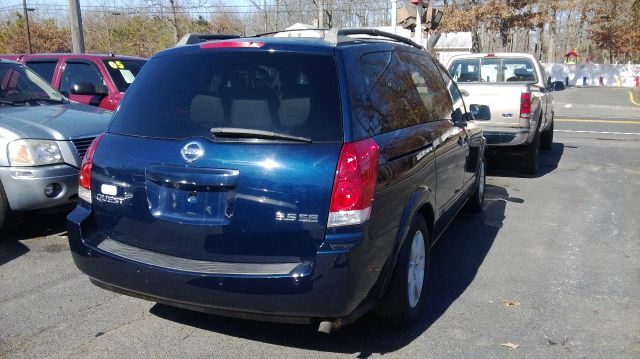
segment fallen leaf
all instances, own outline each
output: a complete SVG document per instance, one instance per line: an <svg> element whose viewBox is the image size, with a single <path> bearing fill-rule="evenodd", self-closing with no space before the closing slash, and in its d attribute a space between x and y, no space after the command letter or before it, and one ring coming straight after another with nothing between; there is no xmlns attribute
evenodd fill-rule
<svg viewBox="0 0 640 359"><path fill-rule="evenodd" d="M503 346L507 347L511 349L516 349L520 346L518 344L514 344L514 343L509 342L507 343L502 343L501 346Z"/></svg>
<svg viewBox="0 0 640 359"><path fill-rule="evenodd" d="M517 301L511 300L502 300L501 303L506 306L508 307L513 306L519 306L521 303Z"/></svg>

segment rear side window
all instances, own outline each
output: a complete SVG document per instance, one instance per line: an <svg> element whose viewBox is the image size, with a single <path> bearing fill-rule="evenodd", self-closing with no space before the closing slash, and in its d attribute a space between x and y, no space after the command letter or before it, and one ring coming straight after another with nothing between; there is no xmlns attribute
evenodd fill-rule
<svg viewBox="0 0 640 359"><path fill-rule="evenodd" d="M394 52L386 51L363 54L356 63L357 70L349 72L351 86L349 90L351 101L354 137L358 139L369 137L418 124L426 117L426 113L418 94L413 80Z"/></svg>
<svg viewBox="0 0 640 359"><path fill-rule="evenodd" d="M527 58L504 58L490 57L488 58L477 58L461 59L453 61L449 68L449 72L456 82L487 82L491 83L516 82L537 82L534 64Z"/></svg>
<svg viewBox="0 0 640 359"><path fill-rule="evenodd" d="M410 72L420 98L426 110L426 118L423 118L421 122L426 122L436 121L448 118L452 105L452 101L443 81L442 75L433 60L425 55L406 52L398 52L398 56L402 59Z"/></svg>
<svg viewBox="0 0 640 359"><path fill-rule="evenodd" d="M181 139L197 136L211 137L211 128L226 127L271 131L294 136L310 138L314 142L342 141L342 122L335 59L331 56L284 53L250 52L228 52L224 51L161 56L150 60L128 91L112 122L110 132L122 134L160 138Z"/></svg>
<svg viewBox="0 0 640 359"><path fill-rule="evenodd" d="M25 64L30 68L46 81L50 83L52 82L56 66L58 61L30 61Z"/></svg>

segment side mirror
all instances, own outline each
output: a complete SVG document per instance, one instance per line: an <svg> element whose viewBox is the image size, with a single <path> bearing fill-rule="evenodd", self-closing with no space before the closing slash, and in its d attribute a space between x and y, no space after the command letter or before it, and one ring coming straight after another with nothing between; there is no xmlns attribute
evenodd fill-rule
<svg viewBox="0 0 640 359"><path fill-rule="evenodd" d="M106 86L102 85L95 86L88 82L79 82L73 84L71 90L71 94L84 95L92 95L97 96L104 97L108 95L108 90Z"/></svg>
<svg viewBox="0 0 640 359"><path fill-rule="evenodd" d="M556 81L552 83L552 87L554 91L560 91L565 90L565 85L563 81Z"/></svg>
<svg viewBox="0 0 640 359"><path fill-rule="evenodd" d="M477 104L471 104L469 107L470 111L473 116L474 119L478 121L489 121L491 118L491 112L489 106L485 105Z"/></svg>

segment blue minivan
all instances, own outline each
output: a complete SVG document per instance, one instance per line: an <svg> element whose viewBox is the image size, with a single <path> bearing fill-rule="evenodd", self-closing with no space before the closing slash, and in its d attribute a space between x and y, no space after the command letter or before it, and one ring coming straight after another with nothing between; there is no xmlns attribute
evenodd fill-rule
<svg viewBox="0 0 640 359"><path fill-rule="evenodd" d="M394 35L371 30L328 30L323 38L252 37L206 42L164 50L150 59L127 92L106 133L91 143L81 167L78 207L68 216L69 241L75 263L98 287L182 308L242 318L295 323L313 323L325 332L352 321L372 309L389 322L401 325L414 323L423 308L430 249L462 207L481 210L484 196L484 139L447 71L418 45Z"/></svg>

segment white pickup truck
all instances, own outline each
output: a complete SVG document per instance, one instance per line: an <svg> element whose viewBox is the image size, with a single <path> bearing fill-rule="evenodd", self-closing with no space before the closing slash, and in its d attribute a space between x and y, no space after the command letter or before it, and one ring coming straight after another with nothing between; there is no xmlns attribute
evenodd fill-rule
<svg viewBox="0 0 640 359"><path fill-rule="evenodd" d="M552 92L547 76L542 66L532 55L521 53L497 53L493 54L479 53L455 56L449 62L447 68L463 94L467 103L479 103L489 105L490 111L483 106L470 109L476 116L475 123L483 129L488 145L495 149L499 146L513 153L522 154L522 162L521 171L528 174L534 174L538 171L539 150L551 150L553 139L554 118Z"/></svg>

